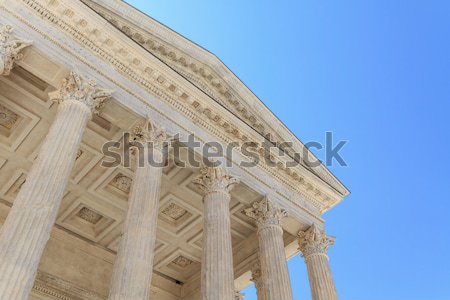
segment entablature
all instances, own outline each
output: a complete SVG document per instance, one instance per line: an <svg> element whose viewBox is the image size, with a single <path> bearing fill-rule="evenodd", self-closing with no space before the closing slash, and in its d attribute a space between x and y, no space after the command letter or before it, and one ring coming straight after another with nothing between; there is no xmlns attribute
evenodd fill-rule
<svg viewBox="0 0 450 300"><path fill-rule="evenodd" d="M258 142L262 137L257 131L221 105L214 101L182 76L140 47L136 47L135 42L108 22L79 2L57 1L23 0L7 6L3 4L2 9L20 20L29 27L25 30L34 30L33 34L45 40L46 46L35 44L35 47L49 53L60 52L59 62L70 69L69 54L102 77L111 86L118 89L116 100L140 114L150 109L158 115L157 119L173 123L172 132L196 133L197 137L203 144L214 139L224 144L235 141L246 142ZM270 156L276 167L271 167L261 163L256 169L251 171L240 168L239 174L251 181L262 191L271 186L279 197L279 201L290 203L290 210L295 210L300 207L316 218L323 212L342 200L343 195L320 178L301 165L294 168L286 168L286 158L266 153L261 148L256 150L262 157ZM31 23L14 13L14 9L27 10L41 20ZM277 179L278 184L273 184L272 177ZM36 27L37 22L43 26ZM60 29L58 33L55 26Z"/></svg>

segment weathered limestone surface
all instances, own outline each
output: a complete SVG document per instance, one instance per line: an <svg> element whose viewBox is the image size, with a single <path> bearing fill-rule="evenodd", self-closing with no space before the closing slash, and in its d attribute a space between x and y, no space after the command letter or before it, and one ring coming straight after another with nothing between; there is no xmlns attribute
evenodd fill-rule
<svg viewBox="0 0 450 300"><path fill-rule="evenodd" d="M238 291L236 291L235 294L235 300L243 300L245 295L242 293Z"/></svg>
<svg viewBox="0 0 450 300"><path fill-rule="evenodd" d="M258 228L259 250L262 280L264 288L264 296L265 300L276 300L280 299L287 300L292 299L292 294L283 241L283 230L281 226L281 219L287 215L286 211L278 207L266 197L260 201L253 203L252 207L245 210L246 214L250 217L256 220Z"/></svg>
<svg viewBox="0 0 450 300"><path fill-rule="evenodd" d="M321 231L313 224L308 230L299 232L299 250L301 251L306 263L311 290L313 300L336 300L338 299L329 264L327 253L328 247L334 243L334 238L326 236L325 231Z"/></svg>
<svg viewBox="0 0 450 300"><path fill-rule="evenodd" d="M14 63L22 58L22 55L21 51L26 47L31 46L31 41L26 40L18 38L12 36L12 26L8 25L5 25L0 28L0 75L9 75L14 66Z"/></svg>
<svg viewBox="0 0 450 300"><path fill-rule="evenodd" d="M73 73L64 81L60 90L52 96L60 103L56 117L48 133L37 158L16 198L7 218L0 231L0 251L1 255L0 266L0 300L27 299L34 281L41 256L49 238L78 150L80 146L82 136L93 110L97 109L110 95L110 92L96 89L93 81L86 81L76 73Z"/></svg>
<svg viewBox="0 0 450 300"><path fill-rule="evenodd" d="M204 193L204 205L203 248L201 276L201 284L202 300L209 300L213 299L222 300L233 300L235 295L234 286L233 256L232 251L229 202L231 198L229 193L233 186L238 183L238 179L230 175L225 169L221 168L206 167L202 169L199 177L193 181Z"/></svg>
<svg viewBox="0 0 450 300"><path fill-rule="evenodd" d="M163 160L162 144L167 141L167 134L162 130L157 128L148 121L136 127L134 131L134 140L138 142L143 146L139 151L144 151L143 166L137 166L129 198L129 205L124 230L113 271L109 299L114 300L134 299L139 300L148 300L150 296L150 291L153 268L153 263L159 203L162 172L162 167L152 166L147 159L149 155L153 155L153 160L158 162Z"/></svg>
<svg viewBox="0 0 450 300"><path fill-rule="evenodd" d="M264 289L264 287L261 275L261 267L259 259L258 260L251 268L251 271L252 275L251 280L254 284L256 289L257 295L257 299L260 300L264 300L266 299Z"/></svg>
<svg viewBox="0 0 450 300"><path fill-rule="evenodd" d="M4 222L14 199L26 209L21 213L15 208L5 226L6 233L0 232L0 299L27 299L26 292L35 276L34 297L38 299L77 299L94 300L118 297L134 299L146 294L152 276L151 298L161 300L230 299L250 281L249 270L259 246L257 238L266 240L265 269L269 270L285 259L279 249L283 234L273 226L256 235L252 221L242 217L243 207L269 193L277 193L277 202L290 212L291 219L283 226L285 242L296 238L290 234L307 224L324 222L321 215L340 201L349 192L324 166L318 166L313 172L299 165L288 167L285 155L267 153L259 144L263 135L276 142L294 141L292 152L304 151L304 147L215 56L119 0L50 1L46 0L0 1L2 24L12 24L14 28L6 26L0 30L0 75L6 75L0 81L0 223ZM216 190L205 192L203 211L200 194L189 183L199 170L192 168L168 168L164 170L161 205L171 205L178 212L169 216L160 211L156 244L152 232L158 196L153 188L131 188L131 182L157 185L153 176L160 177L160 173L153 171L110 170L100 166L104 141L119 140L123 131L127 131L143 111L148 111L155 121L184 136L194 133L200 142L216 141L222 144L249 142L259 156L261 165L250 169L239 166L244 153L237 148L236 155L227 157L233 165L233 173L240 175L243 182L233 193L233 206L229 208L229 184L222 184L228 180L210 180L221 176L202 174L202 186L223 185ZM61 101L59 121L55 122L61 140L40 156L31 172L32 162L54 117L48 110L52 105L46 94L67 74L70 65L81 65L117 90L115 99L84 130L85 122L76 118L77 114L90 115L91 105L82 99L96 91L90 82L82 81L82 88L71 94L76 100ZM319 272L327 269L326 260L316 260L309 276L319 282L328 275ZM253 272L259 299L266 299L260 264L259 273ZM183 268L173 263L180 256L191 263ZM56 213L58 217L49 242L44 246ZM82 134L83 140L73 167L73 155ZM127 210L129 215L122 246L120 241ZM110 282L116 251L120 254L114 271L114 281ZM237 250L231 259L230 222L233 243ZM66 178L70 168L72 177L68 186ZM24 38L33 38L33 48ZM63 192L65 197L57 214ZM151 275L152 266L158 271ZM41 160L51 161L44 165Z"/></svg>

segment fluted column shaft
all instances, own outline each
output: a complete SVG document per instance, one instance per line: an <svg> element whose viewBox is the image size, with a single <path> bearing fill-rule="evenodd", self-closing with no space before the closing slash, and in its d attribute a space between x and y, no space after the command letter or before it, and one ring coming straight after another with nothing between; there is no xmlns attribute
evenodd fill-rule
<svg viewBox="0 0 450 300"><path fill-rule="evenodd" d="M327 255L325 254L313 254L304 259L307 265L308 275L313 300L336 300L338 299L332 276Z"/></svg>
<svg viewBox="0 0 450 300"><path fill-rule="evenodd" d="M264 299L267 300L274 300L283 299L287 300L292 299L292 294L286 258L283 237L283 231L280 225L267 225L259 227L258 232L259 245L262 279L265 292Z"/></svg>
<svg viewBox="0 0 450 300"><path fill-rule="evenodd" d="M129 299L138 300L148 300L151 293L150 291L153 268L154 251L156 238L156 234L162 172L162 167L151 165L147 159L151 154L154 161L160 162L163 158L163 153L159 147L153 147L147 143L144 143L140 151L144 151L144 156L143 166L136 168L135 175L130 192L128 209L122 237L114 266L109 297L110 300L125 300Z"/></svg>
<svg viewBox="0 0 450 300"><path fill-rule="evenodd" d="M4 224L0 231L0 300L26 300L32 288L42 254L47 243L60 206L61 201L71 173L81 142L84 131L93 112L103 104L110 96L112 92L96 88L95 80L87 80L72 71L69 76L63 80L60 90L53 92L51 98L59 103L58 111L55 119L41 147L38 156L16 198Z"/></svg>
<svg viewBox="0 0 450 300"><path fill-rule="evenodd" d="M323 230L319 230L314 223L307 231L300 231L298 235L299 239L299 250L301 251L307 265L308 275L313 300L337 300L338 298L331 272L327 254L328 247L334 244L335 238L327 236Z"/></svg>
<svg viewBox="0 0 450 300"><path fill-rule="evenodd" d="M205 195L204 200L203 246L202 267L201 271L202 275L202 281L201 285L202 293L202 299L206 300L209 299L234 299L234 279L232 249L231 237L230 216L229 207L230 197L227 192L213 192Z"/></svg>
<svg viewBox="0 0 450 300"><path fill-rule="evenodd" d="M257 231L259 243L259 258L261 269L261 278L262 280L264 300L292 300L292 294L284 247L283 234L283 230L281 224L281 220L288 215L286 211L280 208L267 197L264 197L262 200L254 202L251 207L245 210L246 215L256 220L258 231Z"/></svg>
<svg viewBox="0 0 450 300"><path fill-rule="evenodd" d="M6 220L1 229L0 236L0 300L13 300L27 299L33 285L39 262L50 235L52 227L55 221L64 192L81 143L83 133L91 114L91 110L84 104L75 100L69 100L60 104L56 118L29 173L25 182L17 196Z"/></svg>
<svg viewBox="0 0 450 300"><path fill-rule="evenodd" d="M224 169L218 168L205 168L201 170L201 175L193 182L197 185L204 191L203 232L203 248L201 272L201 291L203 300L233 300L235 296L234 285L233 257L232 248L229 204L231 198L229 192L233 185L237 183L237 179L230 176Z"/></svg>

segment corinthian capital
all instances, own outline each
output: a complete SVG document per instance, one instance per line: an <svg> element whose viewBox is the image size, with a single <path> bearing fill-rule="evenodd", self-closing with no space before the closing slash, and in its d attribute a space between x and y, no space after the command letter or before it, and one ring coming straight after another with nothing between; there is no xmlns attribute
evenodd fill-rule
<svg viewBox="0 0 450 300"><path fill-rule="evenodd" d="M310 255L315 254L326 254L329 247L334 244L335 238L327 236L324 230L319 230L314 223L308 230L299 232L298 235L299 250L302 252L302 256L306 258Z"/></svg>
<svg viewBox="0 0 450 300"><path fill-rule="evenodd" d="M156 126L155 124L151 122L149 117L145 120L144 120L135 126L132 130L131 137L133 141L138 142L144 144L151 143L153 147L159 147L157 148L163 147L164 143L168 142L170 138L166 131L161 127Z"/></svg>
<svg viewBox="0 0 450 300"><path fill-rule="evenodd" d="M24 56L21 52L24 48L31 45L32 43L31 41L18 38L12 36L12 27L9 25L5 25L0 28L0 75L8 75L13 68L16 61L20 60Z"/></svg>
<svg viewBox="0 0 450 300"><path fill-rule="evenodd" d="M87 80L74 71L71 71L68 77L63 80L60 89L54 92L50 93L51 100L61 103L68 100L78 101L86 105L93 113L97 114L99 109L103 107L105 102L109 100L113 91L111 90L101 89L97 87L97 82L93 79Z"/></svg>
<svg viewBox="0 0 450 300"><path fill-rule="evenodd" d="M200 170L200 175L192 181L198 187L206 194L213 192L229 192L238 182L239 184L239 179L231 175L225 168L221 167L205 167Z"/></svg>
<svg viewBox="0 0 450 300"><path fill-rule="evenodd" d="M281 220L287 216L287 212L279 207L275 204L266 196L262 200L254 202L251 207L244 210L245 214L249 217L255 219L258 225L258 227L268 225L281 225Z"/></svg>
<svg viewBox="0 0 450 300"><path fill-rule="evenodd" d="M255 286L257 286L262 283L261 280L261 266L259 258L258 258L256 262L251 265L251 270L250 270L252 275L250 276L252 276L250 280L255 283Z"/></svg>
<svg viewBox="0 0 450 300"><path fill-rule="evenodd" d="M244 294L243 294L238 291L236 291L235 294L235 300L243 300L244 298Z"/></svg>

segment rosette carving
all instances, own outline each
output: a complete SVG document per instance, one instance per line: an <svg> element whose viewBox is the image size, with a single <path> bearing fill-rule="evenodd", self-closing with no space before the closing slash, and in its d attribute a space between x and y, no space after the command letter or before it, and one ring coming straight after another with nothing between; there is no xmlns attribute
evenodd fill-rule
<svg viewBox="0 0 450 300"><path fill-rule="evenodd" d="M326 254L329 247L334 244L335 238L327 236L324 230L319 230L315 224L312 224L308 230L299 232L298 235L299 250L302 252L302 256L306 258L310 255L315 254Z"/></svg>
<svg viewBox="0 0 450 300"><path fill-rule="evenodd" d="M61 103L68 100L76 100L86 105L93 113L98 114L99 110L103 107L106 101L109 100L113 91L104 89L98 88L95 80L93 79L87 80L74 71L71 71L68 77L63 80L60 89L50 94L51 100Z"/></svg>
<svg viewBox="0 0 450 300"><path fill-rule="evenodd" d="M23 49L31 45L33 43L31 41L17 38L12 35L12 26L8 25L5 25L0 28L0 75L9 75L14 66L15 62L23 58L23 54L21 52Z"/></svg>
<svg viewBox="0 0 450 300"><path fill-rule="evenodd" d="M258 226L271 225L281 225L281 220L285 217L287 217L287 211L279 207L275 204L266 196L262 200L254 202L251 207L244 210L244 213L249 217L256 220Z"/></svg>
<svg viewBox="0 0 450 300"><path fill-rule="evenodd" d="M230 192L235 185L239 183L239 179L231 175L225 168L221 167L205 167L200 170L200 175L192 181L200 190L206 194L213 192Z"/></svg>

